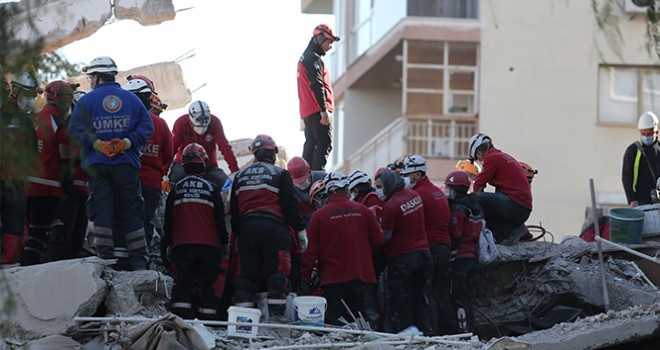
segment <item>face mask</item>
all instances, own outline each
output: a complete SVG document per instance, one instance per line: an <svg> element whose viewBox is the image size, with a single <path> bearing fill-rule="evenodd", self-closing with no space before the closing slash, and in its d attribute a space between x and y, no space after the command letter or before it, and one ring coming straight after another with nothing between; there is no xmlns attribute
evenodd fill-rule
<svg viewBox="0 0 660 350"><path fill-rule="evenodd" d="M643 144L649 146L647 145L651 145L654 141L654 136L641 136L641 139L640 139Z"/></svg>
<svg viewBox="0 0 660 350"><path fill-rule="evenodd" d="M209 127L193 127L194 130L196 134L201 135L205 134L208 128Z"/></svg>
<svg viewBox="0 0 660 350"><path fill-rule="evenodd" d="M410 188L414 187L414 182L413 184L410 177L404 177L403 180L404 180L405 188Z"/></svg>
<svg viewBox="0 0 660 350"><path fill-rule="evenodd" d="M383 188L376 188L375 192L380 200L383 201L385 201L386 196L385 196Z"/></svg>
<svg viewBox="0 0 660 350"><path fill-rule="evenodd" d="M34 97L30 97L20 96L17 102L18 108L22 111L27 113L31 112L34 108L35 103L35 99Z"/></svg>
<svg viewBox="0 0 660 350"><path fill-rule="evenodd" d="M309 179L306 180L299 184L295 184L295 185L298 189L303 190L309 187L310 183L311 183Z"/></svg>
<svg viewBox="0 0 660 350"><path fill-rule="evenodd" d="M448 199L454 199L454 192L453 190L449 188L445 188L445 190L444 191L447 198Z"/></svg>

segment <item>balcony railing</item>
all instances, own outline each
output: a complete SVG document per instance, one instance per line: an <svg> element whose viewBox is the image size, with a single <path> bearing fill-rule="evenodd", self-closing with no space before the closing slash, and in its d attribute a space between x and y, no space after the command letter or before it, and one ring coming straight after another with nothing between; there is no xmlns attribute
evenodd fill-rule
<svg viewBox="0 0 660 350"><path fill-rule="evenodd" d="M379 168L407 154L418 154L428 158L439 158L460 159L465 158L468 152L468 145L469 139L477 130L476 119L465 120L443 119L408 119L404 117L399 117L367 142L359 149L334 169L349 174L358 169L372 174Z"/></svg>

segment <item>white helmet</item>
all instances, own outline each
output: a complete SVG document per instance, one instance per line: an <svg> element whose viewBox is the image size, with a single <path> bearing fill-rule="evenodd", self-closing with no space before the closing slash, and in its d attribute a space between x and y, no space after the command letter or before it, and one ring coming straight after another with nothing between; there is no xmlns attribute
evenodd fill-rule
<svg viewBox="0 0 660 350"><path fill-rule="evenodd" d="M327 192L331 191L348 186L349 182L347 177L343 174L339 172L332 172L327 174L324 180L324 185Z"/></svg>
<svg viewBox="0 0 660 350"><path fill-rule="evenodd" d="M83 67L83 72L87 74L91 74L95 73L115 75L118 73L118 70L115 62L110 57L102 56L93 59L88 66Z"/></svg>
<svg viewBox="0 0 660 350"><path fill-rule="evenodd" d="M358 170L349 176L349 190L351 190L360 184L365 183L371 184L371 180L365 172Z"/></svg>
<svg viewBox="0 0 660 350"><path fill-rule="evenodd" d="M12 85L25 90L35 90L38 86L38 82L35 76L28 72L23 71L19 73L14 76L11 83Z"/></svg>
<svg viewBox="0 0 660 350"><path fill-rule="evenodd" d="M474 135L470 138L469 144L468 155L471 161L476 159L476 151L479 147L485 143L490 142L492 142L492 139L487 135L483 133L479 133Z"/></svg>
<svg viewBox="0 0 660 350"><path fill-rule="evenodd" d="M141 93L147 93L147 92L151 93L152 91L149 86L147 82L141 79L132 79L123 85L122 89L132 92L136 94Z"/></svg>
<svg viewBox="0 0 660 350"><path fill-rule="evenodd" d="M419 171L428 172L428 167L425 160L422 156L418 155L411 155L403 158L402 162L404 167L398 172L403 175L408 174Z"/></svg>
<svg viewBox="0 0 660 350"><path fill-rule="evenodd" d="M196 127L207 127L210 123L210 117L211 113L208 104L203 101L193 101L189 106L188 110L191 123Z"/></svg>
<svg viewBox="0 0 660 350"><path fill-rule="evenodd" d="M639 118L638 123L638 129L640 130L653 128L653 129L657 130L658 126L658 119L655 114L649 111L645 111Z"/></svg>

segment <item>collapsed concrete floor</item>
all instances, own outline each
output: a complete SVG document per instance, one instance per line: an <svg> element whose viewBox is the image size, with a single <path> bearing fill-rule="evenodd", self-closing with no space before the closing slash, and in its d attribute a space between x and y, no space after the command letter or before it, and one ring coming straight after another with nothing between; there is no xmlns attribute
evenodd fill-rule
<svg viewBox="0 0 660 350"><path fill-rule="evenodd" d="M604 264L610 308L606 311L596 244L569 238L561 244L542 242L522 243L512 247L500 247L501 255L497 263L479 268L474 279L477 337L430 337L386 334L337 330L325 331L272 328L262 324L256 339L228 337L226 326L196 324L197 332L190 330L189 337L199 337L209 349L302 349L307 348L390 349L599 349L660 337L660 294L656 288L660 265L652 263L640 264L639 258L615 249L606 249ZM159 329L175 321L156 318L167 315L166 306L173 280L157 271L117 272L109 268L104 261L96 258L86 258L26 267L2 269L0 299L0 349L17 349L28 344L30 349L128 349L131 342L138 341L130 336L138 327ZM151 320L105 319L85 323L74 320L75 316L143 317ZM634 249L653 256L660 247L657 242L648 242ZM158 333L162 336L178 332L171 331ZM182 328L193 328L182 322Z"/></svg>

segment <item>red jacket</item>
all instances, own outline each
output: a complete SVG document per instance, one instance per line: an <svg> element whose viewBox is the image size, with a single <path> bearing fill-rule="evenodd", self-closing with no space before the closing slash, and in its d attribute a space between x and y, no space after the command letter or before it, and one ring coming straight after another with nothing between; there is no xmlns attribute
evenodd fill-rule
<svg viewBox="0 0 660 350"><path fill-rule="evenodd" d="M322 111L333 112L334 106L334 102L333 91L330 82L330 77L327 69L321 57L324 53L318 44L312 41L309 44L300 58L297 67L297 78L300 115L302 119Z"/></svg>
<svg viewBox="0 0 660 350"><path fill-rule="evenodd" d="M140 180L142 185L155 188L161 188L162 177L166 175L173 160L172 135L165 120L152 113L150 113L154 127L154 132L150 135L146 144L141 149L141 153L140 160L142 164L140 171Z"/></svg>
<svg viewBox="0 0 660 350"><path fill-rule="evenodd" d="M532 196L531 189L523 171L517 160L511 156L492 146L487 152L483 161L483 169L476 178L474 184L474 191L477 192L483 190L487 184L492 184L496 191L507 195L510 199L526 208L532 209Z"/></svg>
<svg viewBox="0 0 660 350"><path fill-rule="evenodd" d="M38 154L36 163L35 172L27 178L30 183L27 191L28 196L53 196L61 198L63 194L60 171L62 159L60 155L60 144L70 148L71 140L69 136L66 122L60 116L59 110L56 105L46 104L43 109L34 116L35 128L37 136Z"/></svg>
<svg viewBox="0 0 660 350"><path fill-rule="evenodd" d="M211 120L208 129L205 134L199 135L194 132L193 127L189 119L189 115L185 114L176 121L172 131L173 137L173 149L176 153L174 162L181 163L181 154L184 147L193 142L200 144L204 147L209 157L208 167L218 167L217 158L216 145L220 150L229 167L231 173L239 170L237 162L231 146L226 138L221 121L218 117L211 115Z"/></svg>
<svg viewBox="0 0 660 350"><path fill-rule="evenodd" d="M422 199L417 193L409 189L402 188L394 193L383 205L382 224L383 230L392 230L392 237L386 244L386 251L388 259L407 253L415 251L429 251L429 246L424 225L424 213Z"/></svg>
<svg viewBox="0 0 660 350"><path fill-rule="evenodd" d="M427 176L425 176L415 183L413 190L419 194L422 199L424 210L424 224L429 244L442 244L448 246L451 244L449 233L449 224L450 214L448 201L444 193L429 180Z"/></svg>
<svg viewBox="0 0 660 350"><path fill-rule="evenodd" d="M309 245L304 257L301 277L302 281L310 281L312 270L317 260L320 281L321 285L343 283L357 279L369 283L376 283L375 274L372 258L372 251L383 243L385 238L374 216L365 206L351 201L346 194L332 194L328 200L327 204L316 212L309 223L308 232Z"/></svg>
<svg viewBox="0 0 660 350"><path fill-rule="evenodd" d="M484 218L478 206L470 203L468 198L460 198L462 199L452 200L451 207L451 224L449 228L452 241L452 250L459 250L455 259L477 258L477 248L479 237L484 225Z"/></svg>

